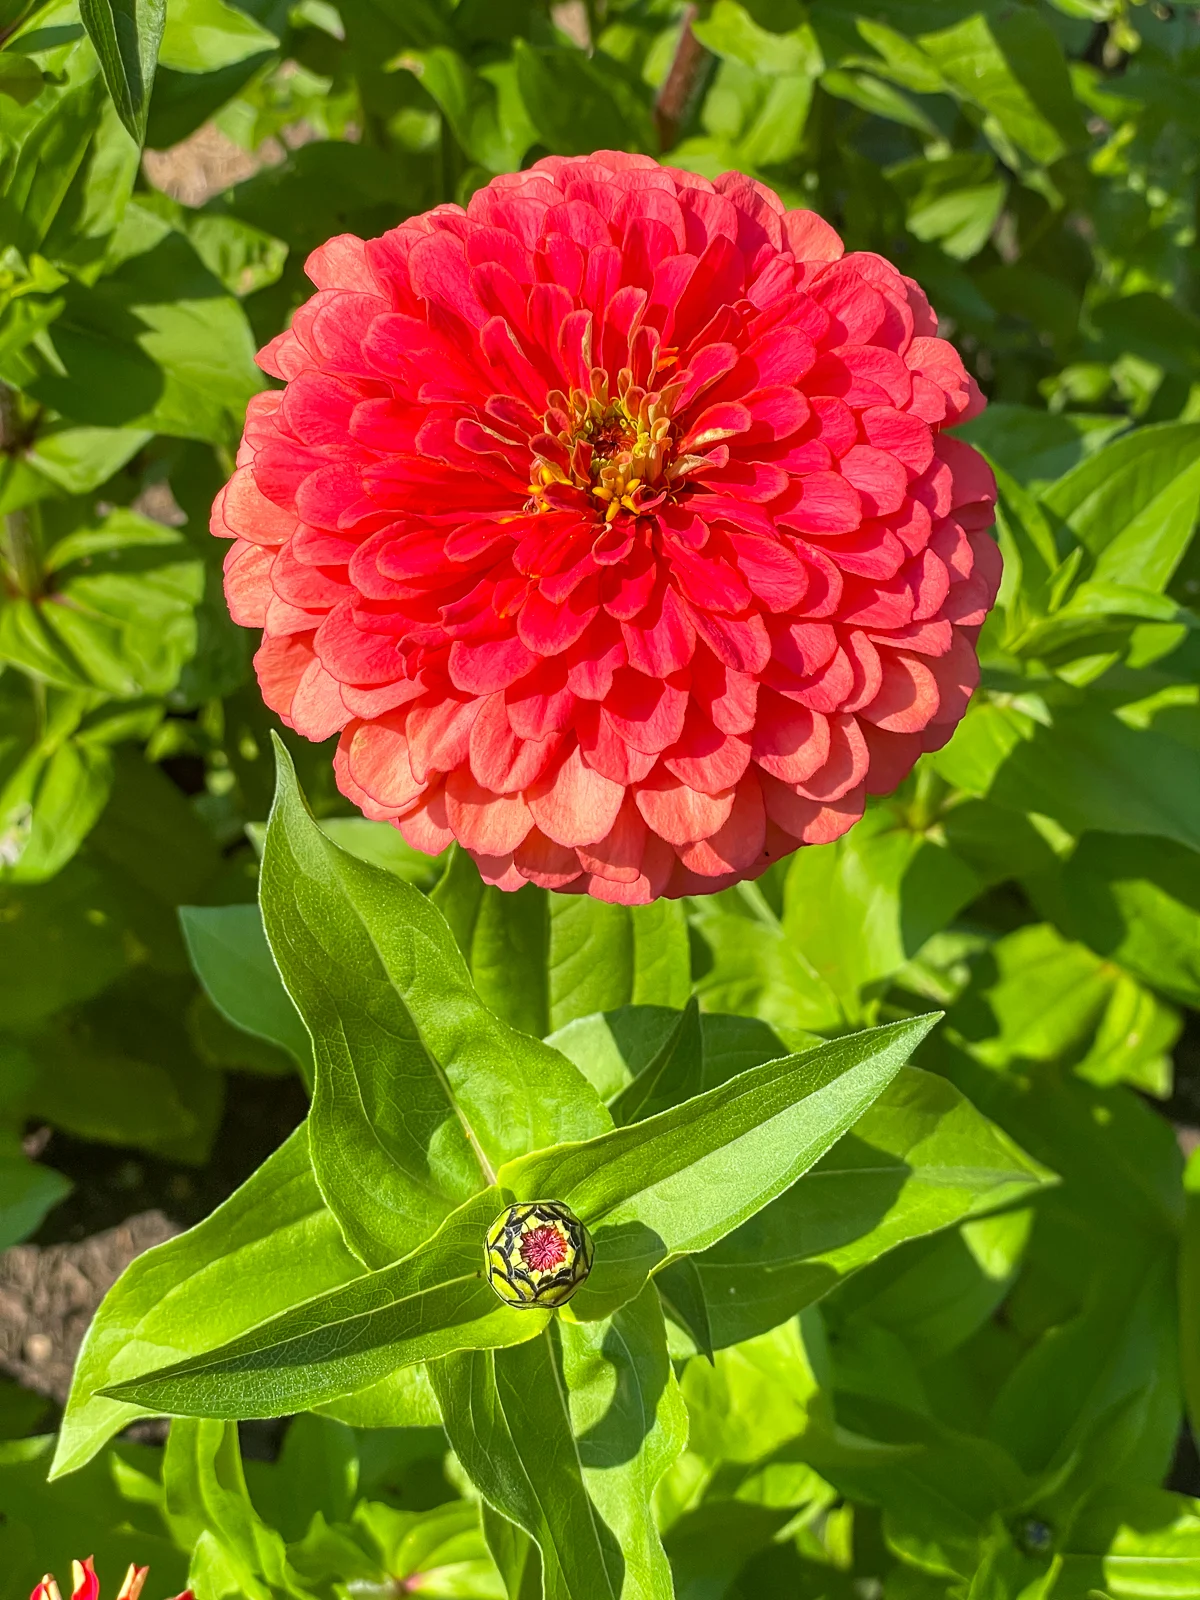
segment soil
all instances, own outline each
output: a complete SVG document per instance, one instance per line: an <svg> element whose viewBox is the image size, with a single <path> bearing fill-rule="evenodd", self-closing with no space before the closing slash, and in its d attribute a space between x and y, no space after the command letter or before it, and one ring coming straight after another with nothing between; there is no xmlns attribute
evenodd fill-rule
<svg viewBox="0 0 1200 1600"><path fill-rule="evenodd" d="M308 1101L299 1081L229 1074L224 1114L209 1163L200 1169L152 1157L136 1149L103 1146L43 1128L31 1130L25 1141L27 1152L71 1178L76 1188L52 1211L33 1240L0 1253L0 1373L61 1406L66 1400L74 1361L86 1327L108 1289L135 1256L201 1220L233 1192L305 1117ZM136 1425L154 1434L158 1423Z"/></svg>
<svg viewBox="0 0 1200 1600"><path fill-rule="evenodd" d="M68 1394L75 1357L91 1317L109 1287L137 1255L181 1231L161 1211L153 1210L132 1217L126 1222L80 1242L42 1247L29 1244L15 1246L0 1255L0 1371L34 1392L63 1405Z"/></svg>

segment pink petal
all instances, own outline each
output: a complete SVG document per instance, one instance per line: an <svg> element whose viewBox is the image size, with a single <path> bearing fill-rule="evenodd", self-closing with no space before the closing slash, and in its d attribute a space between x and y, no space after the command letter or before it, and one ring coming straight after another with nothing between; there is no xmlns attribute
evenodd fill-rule
<svg viewBox="0 0 1200 1600"><path fill-rule="evenodd" d="M639 810L652 831L675 846L683 846L713 835L728 818L733 807L734 793L732 789L713 797L690 788L661 767L635 788L635 798Z"/></svg>
<svg viewBox="0 0 1200 1600"><path fill-rule="evenodd" d="M677 854L689 870L710 878L729 872L744 873L762 852L764 846L766 817L762 794L756 775L750 771L737 784L730 814L725 823L711 836L678 849Z"/></svg>
<svg viewBox="0 0 1200 1600"><path fill-rule="evenodd" d="M626 790L586 763L577 743L557 769L542 776L527 792L529 810L535 822L550 839L569 847L595 843L607 836L615 821Z"/></svg>
<svg viewBox="0 0 1200 1600"><path fill-rule="evenodd" d="M446 817L456 838L474 854L501 856L513 852L533 827L533 819L524 798L520 794L500 796L482 788L468 771L460 769L449 775L446 781Z"/></svg>
<svg viewBox="0 0 1200 1600"><path fill-rule="evenodd" d="M823 766L828 757L830 746L830 730L827 718L768 689L763 689L759 694L758 717L752 738L753 759L759 767L786 782L794 784L803 782Z"/></svg>
<svg viewBox="0 0 1200 1600"><path fill-rule="evenodd" d="M861 783L836 799L825 802L810 799L798 793L793 788L763 773L759 778L768 818L797 841L804 844L822 844L830 842L843 834L862 816L865 802L865 787Z"/></svg>
<svg viewBox="0 0 1200 1600"><path fill-rule="evenodd" d="M915 733L926 727L938 711L939 699L938 681L928 663L919 657L885 650L881 655L883 674L880 690L871 704L863 708L861 715L884 731L892 733Z"/></svg>
<svg viewBox="0 0 1200 1600"><path fill-rule="evenodd" d="M580 877L581 865L576 852L549 839L535 826L513 853L513 864L523 878L547 890L561 890Z"/></svg>
<svg viewBox="0 0 1200 1600"><path fill-rule="evenodd" d="M444 785L440 785L427 795L423 802L400 819L395 824L406 841L415 848L431 855L438 855L455 841L455 835L448 822L446 795Z"/></svg>
<svg viewBox="0 0 1200 1600"><path fill-rule="evenodd" d="M340 685L315 658L306 669L295 690L290 710L292 725L299 734L315 742L321 742L341 730L351 718L340 692Z"/></svg>
<svg viewBox="0 0 1200 1600"><path fill-rule="evenodd" d="M646 825L632 797L627 794L610 831L603 839L576 852L579 864L590 874L619 883L635 883L642 874L642 864L648 837Z"/></svg>

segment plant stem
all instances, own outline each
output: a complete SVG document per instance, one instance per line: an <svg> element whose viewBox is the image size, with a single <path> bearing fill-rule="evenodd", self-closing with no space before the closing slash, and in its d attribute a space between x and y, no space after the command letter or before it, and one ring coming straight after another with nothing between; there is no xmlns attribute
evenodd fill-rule
<svg viewBox="0 0 1200 1600"><path fill-rule="evenodd" d="M710 56L693 32L692 25L698 13L696 4L689 4L684 10L679 37L672 64L655 100L654 116L661 152L667 152L676 141Z"/></svg>

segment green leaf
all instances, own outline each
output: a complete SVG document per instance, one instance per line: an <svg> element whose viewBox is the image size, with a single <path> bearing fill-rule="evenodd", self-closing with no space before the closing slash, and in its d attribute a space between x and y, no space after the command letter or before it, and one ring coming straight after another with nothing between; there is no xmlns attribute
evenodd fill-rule
<svg viewBox="0 0 1200 1600"><path fill-rule="evenodd" d="M40 473L60 488L73 495L86 494L102 485L133 457L153 436L148 430L78 427L52 422L39 432L29 447L26 459Z"/></svg>
<svg viewBox="0 0 1200 1600"><path fill-rule="evenodd" d="M193 1229L136 1259L106 1296L85 1337L63 1421L54 1466L55 1476L78 1469L114 1434L143 1412L139 1407L103 1397L100 1390L161 1365L164 1355L184 1358L238 1334L265 1317L351 1279L361 1272L361 1265L347 1248L312 1176L306 1128L298 1129L230 1199Z"/></svg>
<svg viewBox="0 0 1200 1600"><path fill-rule="evenodd" d="M0 93L8 96L21 105L26 105L41 93L44 83L43 75L31 58L14 51L6 50L0 53Z"/></svg>
<svg viewBox="0 0 1200 1600"><path fill-rule="evenodd" d="M159 57L160 64L175 71L195 74L212 72L275 50L279 43L277 37L244 11L220 0L167 0L165 25Z"/></svg>
<svg viewBox="0 0 1200 1600"><path fill-rule="evenodd" d="M1053 485L1042 498L1049 513L1063 521L1093 559L1092 579L1160 592L1166 587L1191 538L1200 502L1200 423L1172 423L1138 429L1110 443Z"/></svg>
<svg viewBox="0 0 1200 1600"><path fill-rule="evenodd" d="M678 1024L649 1063L611 1102L610 1110L616 1123L620 1126L642 1120L702 1092L705 1086L704 1044L698 1004L693 997L680 1015Z"/></svg>
<svg viewBox="0 0 1200 1600"><path fill-rule="evenodd" d="M1193 1433L1200 1432L1200 1156L1194 1150L1184 1171L1185 1209L1180 1245L1178 1275L1180 1355L1181 1373L1188 1414Z"/></svg>
<svg viewBox="0 0 1200 1600"><path fill-rule="evenodd" d="M483 1242L487 1229L504 1203L503 1192L488 1188L448 1217L435 1234L403 1260L309 1299L259 1323L248 1332L189 1360L160 1367L105 1388L105 1396L176 1414L216 1417L281 1416L332 1401L381 1382L399 1367L424 1362L455 1351L515 1345L538 1336L552 1313L502 1304L484 1277Z"/></svg>
<svg viewBox="0 0 1200 1600"><path fill-rule="evenodd" d="M644 1278L675 1257L707 1249L795 1182L866 1111L938 1018L936 1014L837 1039L805 1053L757 1066L673 1109L579 1145L534 1153L503 1166L498 1181L520 1199L556 1197L572 1208L596 1236L596 1264L574 1301L574 1313L581 1321L602 1315L637 1293Z"/></svg>
<svg viewBox="0 0 1200 1600"><path fill-rule="evenodd" d="M1195 852L1168 840L1086 832L1062 869L1055 915L1067 936L1084 941L1100 954L1119 962L1148 984L1193 1007L1200 1007L1200 861Z"/></svg>
<svg viewBox="0 0 1200 1600"><path fill-rule="evenodd" d="M535 1340L512 1349L451 1356L431 1367L451 1444L487 1503L533 1538L541 1551L546 1600L596 1600L599 1596L643 1600L670 1600L672 1584L651 1508L651 1491L684 1444L687 1423L668 1357L661 1314L652 1287L603 1322L581 1325L561 1321Z"/></svg>
<svg viewBox="0 0 1200 1600"><path fill-rule="evenodd" d="M626 1006L610 1012L577 1019L547 1039L575 1063L606 1099L612 1100L644 1073L667 1046L681 1023L680 1012L659 1006ZM789 1047L772 1029L756 1018L703 1012L699 1018L701 1044L695 1077L689 1069L684 1078L672 1080L681 1088L678 1097L699 1093L754 1065L789 1054ZM821 1042L813 1035L803 1038L801 1048ZM681 1068L687 1063L687 1055L680 1058Z"/></svg>
<svg viewBox="0 0 1200 1600"><path fill-rule="evenodd" d="M1025 7L991 16L976 15L941 31L922 35L918 41L956 92L985 111L988 120L995 123L999 133L1039 164L1053 163L1071 149L1085 145L1087 137L1058 40L1041 15Z"/></svg>
<svg viewBox="0 0 1200 1600"><path fill-rule="evenodd" d="M716 0L708 17L693 24L693 31L704 46L721 58L737 61L767 76L786 76L799 73L814 77L822 68L821 50L812 29L805 24L785 32L765 29L737 0Z"/></svg>
<svg viewBox="0 0 1200 1600"><path fill-rule="evenodd" d="M785 883L783 927L786 940L801 952L837 996L850 1018L862 1018L866 1002L879 987L981 891L982 881L970 866L936 838L904 827L889 808L879 807L836 843L795 852Z"/></svg>
<svg viewBox="0 0 1200 1600"><path fill-rule="evenodd" d="M906 1067L831 1150L779 1198L692 1261L707 1312L711 1341L717 1349L759 1335L787 1319L896 1246L1027 1196L1049 1181L1051 1176L944 1079ZM659 1280L667 1296L674 1299L677 1267L668 1267Z"/></svg>
<svg viewBox="0 0 1200 1600"><path fill-rule="evenodd" d="M48 1212L71 1192L73 1185L62 1174L29 1160L23 1153L17 1140L0 1135L0 1250L5 1249L34 1233Z"/></svg>
<svg viewBox="0 0 1200 1600"><path fill-rule="evenodd" d="M556 1031L574 1018L630 1004L683 1007L690 992L690 963L686 919L680 902L661 900L639 907L611 906L587 896L550 895L551 932L549 952L549 1029Z"/></svg>
<svg viewBox="0 0 1200 1600"><path fill-rule="evenodd" d="M278 1592L307 1599L310 1592L300 1585L291 1567L281 1535L261 1521L251 1503L242 1466L236 1425L181 1418L173 1423L162 1463L166 1515L177 1543L195 1552L188 1579L203 1593L211 1592L205 1580L214 1569L222 1575L221 1595L235 1593L249 1600L272 1600ZM223 1587L232 1577L236 1582L236 1590Z"/></svg>
<svg viewBox="0 0 1200 1600"><path fill-rule="evenodd" d="M166 15L166 0L80 0L80 15L96 49L109 93L123 124L139 146L144 140L150 97Z"/></svg>
<svg viewBox="0 0 1200 1600"><path fill-rule="evenodd" d="M372 821L362 816L346 817L322 817L320 823L321 829L339 848L360 859L390 871L423 891L433 890L447 866L445 855L429 856L409 845L397 829L387 823Z"/></svg>
<svg viewBox="0 0 1200 1600"><path fill-rule="evenodd" d="M243 309L201 262L190 242L150 209L131 202L112 248L115 266L93 285L72 285L66 292L67 305L55 325L54 346L65 372L46 370L29 388L34 397L78 425L137 428L216 443L233 443L249 398L263 386L254 362L254 341Z"/></svg>
<svg viewBox="0 0 1200 1600"><path fill-rule="evenodd" d="M46 570L53 575L49 595L38 607L38 617L54 648L76 667L79 681L122 699L168 694L197 647L196 609L204 593L203 565L183 534L130 511L117 510L96 527L78 529L50 549Z"/></svg>
<svg viewBox="0 0 1200 1600"><path fill-rule="evenodd" d="M1021 486L1035 494L1063 476L1129 426L1126 418L1084 413L1052 412L1002 401L991 401L981 415L959 425L954 432L983 451Z"/></svg>
<svg viewBox="0 0 1200 1600"><path fill-rule="evenodd" d="M929 760L950 783L1023 813L1036 812L1052 818L1073 834L1091 830L1108 833L1154 835L1200 851L1200 821L1189 798L1200 789L1200 751L1152 725L1136 726L1095 706L1055 709L1052 725L1036 721L1015 706L980 703L970 709L950 743Z"/></svg>
<svg viewBox="0 0 1200 1600"><path fill-rule="evenodd" d="M1200 1516L1193 1498L1164 1491L1155 1486L1122 1484L1101 1494L1086 1506L1072 1527L1069 1552L1064 1560L1064 1579L1071 1592L1084 1592L1084 1584L1094 1583L1097 1587L1087 1595L1100 1594L1100 1584L1113 1600L1131 1600L1144 1595L1160 1600L1188 1600L1200 1584Z"/></svg>
<svg viewBox="0 0 1200 1600"><path fill-rule="evenodd" d="M712 965L697 979L696 992L705 1011L753 1014L774 1030L793 1048L803 1048L805 1035L839 1028L846 1021L837 997L761 897L752 895L749 909L742 898L727 903L723 896L699 903L693 925L711 953Z"/></svg>
<svg viewBox="0 0 1200 1600"><path fill-rule="evenodd" d="M181 906L178 913L192 966L214 1005L231 1024L286 1050L306 1077L312 1074L312 1045L304 1023L287 993L271 955L257 905L232 905L215 907Z"/></svg>
<svg viewBox="0 0 1200 1600"><path fill-rule="evenodd" d="M373 1266L404 1256L455 1207L488 1183L503 1161L537 1146L593 1135L609 1124L607 1113L582 1075L557 1052L512 1030L483 1007L444 919L423 895L396 876L340 851L313 822L298 789L290 760L278 745L278 791L267 833L260 883L264 925L285 984L312 1035L316 1068L312 1148L317 1178L354 1247Z"/></svg>
<svg viewBox="0 0 1200 1600"><path fill-rule="evenodd" d="M109 753L50 730L0 787L0 881L37 884L55 876L74 855L95 824L109 797L113 780L113 763Z"/></svg>
<svg viewBox="0 0 1200 1600"><path fill-rule="evenodd" d="M474 70L456 50L440 47L429 50L404 52L394 64L412 71L446 116L459 144L468 155L491 173L517 171L537 132L522 102L518 82L518 70L514 61L496 61Z"/></svg>
<svg viewBox="0 0 1200 1600"><path fill-rule="evenodd" d="M586 154L602 148L650 149L655 142L644 86L636 75L601 50L587 57L579 49L554 47L535 49L519 36L513 40L517 87L526 112L543 144L561 154Z"/></svg>
<svg viewBox="0 0 1200 1600"><path fill-rule="evenodd" d="M481 999L497 1015L520 1030L540 1038L586 1015L631 1004L683 1007L690 993L690 961L686 920L680 903L662 900L640 907L609 905L590 897L551 894L531 884L513 894L485 885L467 853L452 848L446 870L430 897L450 925Z"/></svg>

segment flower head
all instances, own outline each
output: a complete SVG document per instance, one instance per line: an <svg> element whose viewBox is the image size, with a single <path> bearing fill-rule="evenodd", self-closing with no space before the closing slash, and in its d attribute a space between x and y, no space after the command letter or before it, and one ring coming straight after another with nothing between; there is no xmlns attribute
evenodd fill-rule
<svg viewBox="0 0 1200 1600"><path fill-rule="evenodd" d="M495 1218L488 1231L485 1244L485 1262L488 1279L498 1296L509 1305L548 1308L562 1305L574 1295L590 1273L595 1246L587 1229L568 1207L559 1202L545 1201L510 1205Z"/></svg>
<svg viewBox="0 0 1200 1600"><path fill-rule="evenodd" d="M72 1563L72 1592L69 1600L100 1600L100 1587L94 1568L94 1558L89 1557L81 1562L77 1560ZM149 1571L147 1566L137 1567L131 1563L115 1600L138 1600ZM52 1575L46 1574L32 1592L30 1600L62 1600L58 1584ZM175 1600L194 1600L191 1591L185 1590Z"/></svg>
<svg viewBox="0 0 1200 1600"><path fill-rule="evenodd" d="M266 703L313 740L341 733L335 764L340 787L368 816L392 821L415 847L435 852L458 838L490 881L510 890L528 881L626 903L716 889L756 873L800 844L833 840L860 816L866 793L891 791L921 754L948 739L979 676L973 641L999 586L999 550L988 534L996 486L981 456L942 430L977 413L983 402L916 285L875 254L848 255L828 224L737 173L712 182L639 156L602 152L588 158L549 158L372 240L336 237L308 259L317 292L259 358L287 386L252 401L237 471L214 505L213 532L231 539L225 587L234 619L265 630L255 662Z"/></svg>

